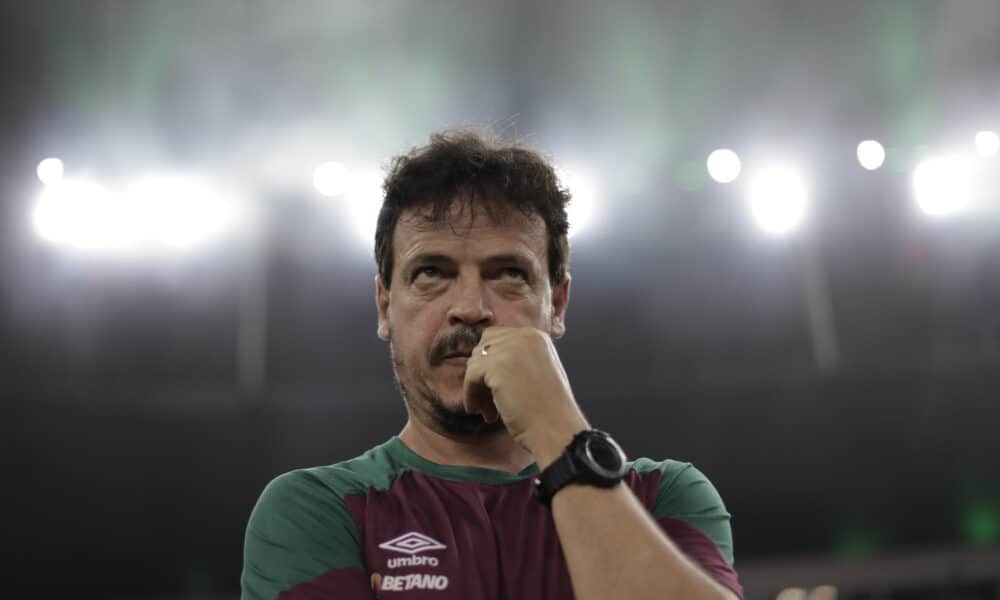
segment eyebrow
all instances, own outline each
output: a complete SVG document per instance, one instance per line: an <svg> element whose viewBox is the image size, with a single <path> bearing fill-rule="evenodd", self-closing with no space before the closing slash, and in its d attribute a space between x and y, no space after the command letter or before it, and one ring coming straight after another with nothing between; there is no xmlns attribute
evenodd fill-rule
<svg viewBox="0 0 1000 600"><path fill-rule="evenodd" d="M408 269L417 264L450 264L456 262L450 256L442 254L428 253L422 253L414 256L405 262L405 268ZM521 254L501 254L487 257L483 262L488 263L499 263L516 264L529 266L534 264L531 259Z"/></svg>
<svg viewBox="0 0 1000 600"><path fill-rule="evenodd" d="M520 254L504 254L500 255L489 256L486 260L486 262L499 263L530 264L534 263L529 258Z"/></svg>
<svg viewBox="0 0 1000 600"><path fill-rule="evenodd" d="M404 264L404 268L408 269L417 264L438 264L455 262L448 256L442 254L420 253L406 260Z"/></svg>

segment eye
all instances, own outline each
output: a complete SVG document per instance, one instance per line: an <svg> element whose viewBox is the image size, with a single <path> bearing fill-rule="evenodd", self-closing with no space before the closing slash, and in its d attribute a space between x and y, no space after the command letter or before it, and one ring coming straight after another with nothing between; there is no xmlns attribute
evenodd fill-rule
<svg viewBox="0 0 1000 600"><path fill-rule="evenodd" d="M509 277L519 279L523 281L527 281L527 273L523 270L519 268L511 267L507 267L502 270L502 275L505 277Z"/></svg>
<svg viewBox="0 0 1000 600"><path fill-rule="evenodd" d="M441 271L438 267L432 266L423 266L415 270L413 274L413 281L423 276L427 278L436 278L441 276Z"/></svg>

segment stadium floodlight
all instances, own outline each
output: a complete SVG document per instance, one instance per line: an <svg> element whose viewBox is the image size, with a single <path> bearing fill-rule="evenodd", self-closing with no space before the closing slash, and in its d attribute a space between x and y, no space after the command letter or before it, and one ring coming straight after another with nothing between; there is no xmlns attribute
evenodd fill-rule
<svg viewBox="0 0 1000 600"><path fill-rule="evenodd" d="M348 170L342 163L330 161L322 163L315 168L313 175L313 184L316 190L322 195L326 197L333 197L341 195L347 192L350 184Z"/></svg>
<svg viewBox="0 0 1000 600"><path fill-rule="evenodd" d="M146 246L163 246L175 249L185 249L219 236L226 230L242 224L244 215L239 206L229 198L222 196L206 182L197 178L177 175L145 176L131 184L121 193L107 189L94 181L85 179L66 179L45 186L32 212L33 228L41 238L53 244L86 251L134 251Z"/></svg>
<svg viewBox="0 0 1000 600"><path fill-rule="evenodd" d="M750 187L750 204L752 213L758 225L766 232L777 235L783 235L795 229L803 220L806 212L807 198L807 190L802 176L792 167L776 166L763 170L754 177Z"/></svg>
<svg viewBox="0 0 1000 600"><path fill-rule="evenodd" d="M64 167L63 162L58 158L50 157L42 160L37 164L36 173L38 178L44 185L53 185L62 181L64 173Z"/></svg>
<svg viewBox="0 0 1000 600"><path fill-rule="evenodd" d="M205 182L193 177L174 175L155 175L142 178L129 186L126 195L129 203L133 226L142 242L156 244L179 250L199 245L217 237L234 225L239 216L234 205Z"/></svg>
<svg viewBox="0 0 1000 600"><path fill-rule="evenodd" d="M84 250L100 251L117 250L128 247L134 239L135 231L130 226L130 215L124 200L91 180L66 180L46 186L33 210L32 219L36 233L43 239L54 244Z"/></svg>
<svg viewBox="0 0 1000 600"><path fill-rule="evenodd" d="M977 132L975 139L975 144L978 154L984 158L989 158L997 155L1000 150L1000 136L994 131L989 131L985 130Z"/></svg>
<svg viewBox="0 0 1000 600"><path fill-rule="evenodd" d="M741 170L741 162L739 156L732 150L723 148L712 151L709 155L706 162L707 169L709 174L712 179L719 183L729 183L737 179Z"/></svg>
<svg viewBox="0 0 1000 600"><path fill-rule="evenodd" d="M569 225L568 237L572 238L587 228L592 219L596 203L596 187L592 178L587 175L585 170L574 167L556 167L556 174L561 186L568 190L571 195L571 200L566 208Z"/></svg>
<svg viewBox="0 0 1000 600"><path fill-rule="evenodd" d="M874 140L864 140L857 145L857 158L861 166L867 170L875 170L881 167L884 163L886 154L882 144Z"/></svg>
<svg viewBox="0 0 1000 600"><path fill-rule="evenodd" d="M972 189L971 182L972 170L968 160L958 156L945 156L926 160L917 165L913 174L913 181L916 203L923 212L931 216L946 216L960 211L969 201Z"/></svg>

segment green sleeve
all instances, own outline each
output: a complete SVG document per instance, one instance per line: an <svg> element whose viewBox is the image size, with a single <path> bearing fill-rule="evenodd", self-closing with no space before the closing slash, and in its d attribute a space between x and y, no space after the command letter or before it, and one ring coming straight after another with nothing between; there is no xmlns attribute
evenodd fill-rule
<svg viewBox="0 0 1000 600"><path fill-rule="evenodd" d="M313 579L330 570L354 567L365 569L359 535L353 519L341 495L326 480L322 480L308 470L298 470L281 475L267 485L253 510L246 530L243 569L241 578L242 600L274 600L281 592Z"/></svg>
<svg viewBox="0 0 1000 600"><path fill-rule="evenodd" d="M691 464L668 460L660 463L662 477L653 512L654 517L680 519L701 531L713 541L730 566L734 565L733 540L729 514L718 491L705 475Z"/></svg>

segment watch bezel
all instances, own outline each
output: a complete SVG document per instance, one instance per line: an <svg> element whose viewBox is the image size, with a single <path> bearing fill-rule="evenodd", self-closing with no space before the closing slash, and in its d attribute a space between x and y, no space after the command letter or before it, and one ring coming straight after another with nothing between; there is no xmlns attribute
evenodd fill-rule
<svg viewBox="0 0 1000 600"><path fill-rule="evenodd" d="M623 450L611 436L601 430L591 430L581 439L582 443L577 448L578 459L586 464L586 470L591 474L598 484L612 485L621 480L627 472L627 458ZM617 468L613 469L606 468L596 460L592 447L594 443L605 444L617 458L619 464Z"/></svg>

